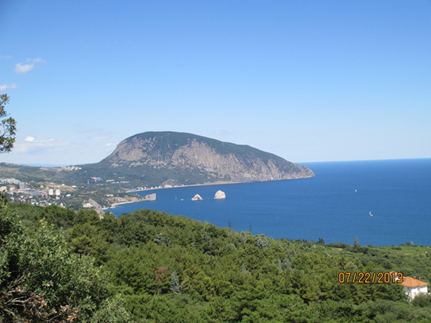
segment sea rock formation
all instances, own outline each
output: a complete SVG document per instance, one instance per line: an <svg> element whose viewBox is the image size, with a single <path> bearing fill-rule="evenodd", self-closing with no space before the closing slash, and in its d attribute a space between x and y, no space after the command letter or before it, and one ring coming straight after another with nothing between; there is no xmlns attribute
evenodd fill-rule
<svg viewBox="0 0 431 323"><path fill-rule="evenodd" d="M195 201L200 201L204 199L198 194L197 194L190 200Z"/></svg>
<svg viewBox="0 0 431 323"><path fill-rule="evenodd" d="M215 194L214 200L215 199L226 199L226 196L225 192L224 192L220 190L218 190Z"/></svg>

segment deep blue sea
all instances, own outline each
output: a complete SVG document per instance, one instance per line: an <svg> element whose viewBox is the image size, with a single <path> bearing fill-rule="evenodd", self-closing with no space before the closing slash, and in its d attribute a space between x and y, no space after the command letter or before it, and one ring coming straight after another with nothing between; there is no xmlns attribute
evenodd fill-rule
<svg viewBox="0 0 431 323"><path fill-rule="evenodd" d="M227 227L230 220L232 229L239 231L249 231L251 226L253 235L262 234L275 238L302 239L317 241L321 236L326 243L339 242L353 244L357 235L360 245L397 245L412 241L414 244L431 245L431 159L411 159L407 160L389 160L306 163L317 175L312 178L280 181L186 187L139 192L140 195L157 193L157 200L152 202L142 202L122 205L117 208L109 210L118 216L142 208L162 211L175 215L182 215L201 221L206 221L221 227ZM216 190L223 190L228 197L224 200L213 200ZM190 201L196 193L203 197L204 201Z"/></svg>

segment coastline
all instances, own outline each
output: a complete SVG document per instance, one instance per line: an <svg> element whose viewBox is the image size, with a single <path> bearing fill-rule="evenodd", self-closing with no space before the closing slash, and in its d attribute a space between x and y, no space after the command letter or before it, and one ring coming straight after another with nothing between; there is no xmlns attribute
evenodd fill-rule
<svg viewBox="0 0 431 323"><path fill-rule="evenodd" d="M166 187L160 187L151 189L141 190L136 190L126 191L126 193L150 192L157 190L173 189L177 188L194 187L206 186L215 185L238 184L240 184L243 182L222 181L216 181L218 182L213 182L201 184L184 185L180 186ZM134 201L117 202L112 204L108 207L102 208L102 210L106 211L104 210L114 209L122 205L135 203L142 202L151 202L153 201L145 200L136 200Z"/></svg>
<svg viewBox="0 0 431 323"><path fill-rule="evenodd" d="M411 241L416 245L431 245L427 225L417 226L417 223L429 224L430 205L426 197L430 194L431 159L420 160L380 161L317 163L313 168L317 175L314 179L299 181L288 180L256 183L250 185L220 186L194 185L184 190L156 191L158 203L149 204L141 203L138 208L158 209L170 214L181 215L203 222L208 222L224 228L230 219L234 230L247 232L252 225L254 234L263 234L276 238L304 239L316 241L319 236L327 242L350 242L358 235L360 244L364 246L398 245ZM211 197L217 189L232 193L221 203L213 201ZM135 207L131 204L109 210L118 216L131 212ZM204 203L187 202L197 192L203 197L208 196ZM406 230L401 230L397 224L405 220L407 213L411 221L406 223ZM142 195L152 193L147 189ZM181 198L185 198L184 203L180 203ZM373 213L373 217L369 217L369 211ZM179 201L174 201L177 194Z"/></svg>
<svg viewBox="0 0 431 323"><path fill-rule="evenodd" d="M134 190L126 191L126 193L130 193L147 192L152 192L158 190L164 190L180 188L193 187L197 187L217 185L240 184L250 183L271 182L283 181L288 180L288 181L293 180L310 178L315 176L311 176L307 177L296 178L276 180L260 181L241 182L223 181L209 182L201 184L196 184L186 185L167 187L158 187L150 189L142 190ZM102 210L113 209L121 205L134 203L141 202L153 202L146 200L140 200L136 201L130 201L113 203L110 207L103 208Z"/></svg>
<svg viewBox="0 0 431 323"><path fill-rule="evenodd" d="M215 182L211 182L200 184L183 185L179 186L165 187L161 187L143 190L133 190L125 192L127 193L133 193L150 191L167 189L171 189L189 187L194 187L205 186L216 185L235 184L248 183L246 182L241 182L223 181L217 181Z"/></svg>
<svg viewBox="0 0 431 323"><path fill-rule="evenodd" d="M164 190L180 188L193 187L199 187L217 185L240 184L250 183L271 182L290 180L300 179L304 179L313 177L315 176L309 176L311 177L306 177L286 179L277 180L259 181L241 182L223 181L209 182L201 184L196 184L186 185L167 187L158 187L150 189L142 190L134 190L126 191L126 193L130 193L147 192L152 192L158 190ZM130 204L140 202L153 202L148 200L138 200L134 201L129 201L113 203L110 207L101 208L104 210L113 209L125 204Z"/></svg>
<svg viewBox="0 0 431 323"><path fill-rule="evenodd" d="M111 204L111 206L109 207L105 207L101 209L104 211L109 209L113 209L116 208L121 205L136 203L146 201L144 200L140 201L135 201L119 202ZM152 201L148 201L146 202L150 202Z"/></svg>
<svg viewBox="0 0 431 323"><path fill-rule="evenodd" d="M126 193L150 192L157 190L173 189L177 188L192 187L209 186L212 185L216 185L237 184L241 184L241 182L221 181L216 181L218 182L213 182L201 184L184 185L180 186L166 187L160 187L151 189L141 190L136 190L126 191ZM121 205L130 204L141 202L152 202L154 201L146 200L136 200L134 201L116 202L107 207L102 208L105 212L105 210L114 209Z"/></svg>
<svg viewBox="0 0 431 323"><path fill-rule="evenodd" d="M235 182L231 181L223 181L209 182L201 184L196 184L186 185L167 187L158 187L150 189L142 190L134 190L126 191L126 193L134 193L147 191L151 191L165 189L170 189L188 187L193 187L206 186L217 185L238 184L268 182L286 181L304 179L315 177L315 173L311 176L301 177L296 177L281 179L272 180L256 181Z"/></svg>

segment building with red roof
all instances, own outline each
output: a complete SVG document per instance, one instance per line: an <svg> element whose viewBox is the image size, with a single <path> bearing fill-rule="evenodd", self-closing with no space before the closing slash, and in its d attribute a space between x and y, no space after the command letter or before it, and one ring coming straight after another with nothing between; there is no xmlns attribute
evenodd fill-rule
<svg viewBox="0 0 431 323"><path fill-rule="evenodd" d="M403 281L401 284L403 287L403 289L407 295L410 300L414 299L417 295L422 294L420 293L427 294L428 292L428 283L426 283L418 279L404 276L406 277L403 277Z"/></svg>

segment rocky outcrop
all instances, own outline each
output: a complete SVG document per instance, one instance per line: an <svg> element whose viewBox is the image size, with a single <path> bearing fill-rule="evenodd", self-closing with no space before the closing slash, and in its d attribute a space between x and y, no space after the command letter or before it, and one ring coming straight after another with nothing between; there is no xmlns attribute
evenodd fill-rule
<svg viewBox="0 0 431 323"><path fill-rule="evenodd" d="M195 201L201 201L204 199L198 194L197 194L190 200Z"/></svg>
<svg viewBox="0 0 431 323"><path fill-rule="evenodd" d="M225 192L224 192L220 190L218 190L215 194L214 200L215 199L226 199L226 196Z"/></svg>
<svg viewBox="0 0 431 323"><path fill-rule="evenodd" d="M86 208L90 208L95 210L99 215L100 216L104 214L104 213L103 209L100 204L97 203L97 202L90 198L87 203L83 203L83 207Z"/></svg>
<svg viewBox="0 0 431 323"><path fill-rule="evenodd" d="M144 196L142 199L142 201L156 201L156 193L152 193L154 194L149 194Z"/></svg>
<svg viewBox="0 0 431 323"><path fill-rule="evenodd" d="M154 194L149 194L142 197L138 195L134 194L132 195L127 195L123 197L114 197L108 199L111 204L110 208L114 208L122 204L133 203L145 201L156 201L156 193L152 193Z"/></svg>

